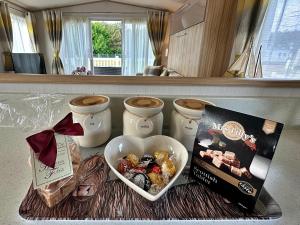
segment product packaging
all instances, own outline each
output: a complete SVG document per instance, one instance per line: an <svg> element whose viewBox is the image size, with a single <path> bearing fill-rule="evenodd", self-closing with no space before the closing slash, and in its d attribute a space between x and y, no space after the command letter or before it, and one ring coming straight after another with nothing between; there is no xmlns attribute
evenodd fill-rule
<svg viewBox="0 0 300 225"><path fill-rule="evenodd" d="M283 124L269 120L248 115L228 110L213 106L207 105L205 109L205 115L199 125L194 145L190 171L191 176L198 181L207 185L227 198L248 209L253 209L261 191L282 130Z"/></svg>
<svg viewBox="0 0 300 225"><path fill-rule="evenodd" d="M77 181L77 171L79 167L80 161L79 145L73 140L72 136L79 136L83 135L83 130L80 124L73 123L72 114L70 113L61 120L61 116L65 114L64 107L65 103L63 95L52 95L31 95L9 101L10 100L0 100L0 126L5 127L13 127L24 132L22 133L27 136L26 140L29 146L24 146L24 151L30 151L30 165L32 169L33 184L33 188L37 190L42 199L48 207L52 207L61 201L75 189Z"/></svg>

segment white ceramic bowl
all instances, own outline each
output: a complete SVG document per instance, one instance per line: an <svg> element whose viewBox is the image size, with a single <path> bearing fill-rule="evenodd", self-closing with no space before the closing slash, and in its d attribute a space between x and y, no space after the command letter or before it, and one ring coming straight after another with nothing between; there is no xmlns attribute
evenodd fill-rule
<svg viewBox="0 0 300 225"><path fill-rule="evenodd" d="M113 172L126 184L138 193L150 201L154 201L161 197L172 185L181 173L185 166L188 160L188 153L185 147L181 143L174 139L170 137L161 135L156 135L143 139L138 137L132 136L120 136L113 139L109 142L105 148L104 154L106 161L110 167ZM139 157L143 156L145 152L146 153L153 154L154 152L161 150L168 151L174 153L176 159L175 164L177 170L175 175L170 181L160 192L155 195L153 195L145 191L130 181L117 171L117 167L119 162L119 159L131 153L135 154Z"/></svg>
<svg viewBox="0 0 300 225"><path fill-rule="evenodd" d="M127 110L132 113L136 115L144 118L148 118L153 116L157 114L161 111L164 106L164 102L161 99L150 96L136 96L132 97L129 97L124 100L124 105ZM132 106L128 104L127 103L128 100L132 98L136 98L137 97L147 97L159 100L162 104L160 106L156 107L138 107Z"/></svg>
<svg viewBox="0 0 300 225"><path fill-rule="evenodd" d="M181 106L176 103L177 100L182 99L193 99L201 101L203 104L207 105L211 105L215 106L215 104L211 102L196 98L178 98L173 101L173 105L178 112L183 115L191 119L198 119L202 118L202 117L204 110L198 110L186 108Z"/></svg>
<svg viewBox="0 0 300 225"><path fill-rule="evenodd" d="M107 101L103 103L92 105L83 106L75 105L71 104L71 101L75 99L73 99L69 101L69 106L72 112L74 112L82 114L86 114L100 112L104 110L109 106L110 102L110 98L108 96L98 95L96 95L107 99ZM83 97L79 97L77 98L81 98ZM90 96L85 96L88 97Z"/></svg>

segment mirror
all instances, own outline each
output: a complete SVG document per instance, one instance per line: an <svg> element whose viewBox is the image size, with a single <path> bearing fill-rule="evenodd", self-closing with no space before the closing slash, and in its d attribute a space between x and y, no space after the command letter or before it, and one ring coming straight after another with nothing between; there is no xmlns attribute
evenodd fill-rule
<svg viewBox="0 0 300 225"><path fill-rule="evenodd" d="M12 22L12 35L7 35L7 41L0 46L0 50L3 54L4 62L0 62L0 72L12 71L16 73L77 75L88 76L117 76L196 77L206 78L215 77L265 78L300 78L299 35L300 7L291 0L287 0L284 6L275 0L252 1L244 0L121 0L86 1L56 0L41 1L37 0L18 0L18 3L7 2L0 7L6 5ZM10 34L8 28L5 34ZM276 19L279 14L281 19Z"/></svg>

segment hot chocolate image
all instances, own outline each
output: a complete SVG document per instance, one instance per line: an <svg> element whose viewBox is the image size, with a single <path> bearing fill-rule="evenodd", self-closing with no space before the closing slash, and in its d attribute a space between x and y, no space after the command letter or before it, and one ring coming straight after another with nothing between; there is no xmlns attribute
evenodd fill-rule
<svg viewBox="0 0 300 225"><path fill-rule="evenodd" d="M185 108L196 110L203 110L205 107L205 105L208 104L200 100L194 99L179 99L175 101L176 104Z"/></svg>
<svg viewBox="0 0 300 225"><path fill-rule="evenodd" d="M158 99L149 97L134 97L129 99L125 102L129 105L134 107L147 108L154 108L162 106L163 103Z"/></svg>
<svg viewBox="0 0 300 225"><path fill-rule="evenodd" d="M102 96L83 96L81 97L76 98L72 100L71 100L70 104L74 105L75 106L88 106L102 104L108 102L108 99L106 97Z"/></svg>

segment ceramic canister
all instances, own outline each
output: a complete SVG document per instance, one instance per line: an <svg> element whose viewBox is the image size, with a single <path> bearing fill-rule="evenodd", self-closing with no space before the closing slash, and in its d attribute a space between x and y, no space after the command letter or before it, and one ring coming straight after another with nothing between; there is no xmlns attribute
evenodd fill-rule
<svg viewBox="0 0 300 225"><path fill-rule="evenodd" d="M214 105L213 103L199 99L195 98L181 98L173 100L173 104L175 110L173 110L171 115L170 132L170 136L176 139L182 143L186 147L188 151L193 151L193 147L198 127L205 109L205 105L209 104L210 105Z"/></svg>
<svg viewBox="0 0 300 225"><path fill-rule="evenodd" d="M98 95L96 96L83 96L72 99L69 103L69 105L73 114L73 118L74 122L80 123L83 128L84 132L84 136L76 137L78 142L80 146L85 147L95 147L100 145L106 142L109 138L111 134L111 112L109 108L110 98L106 96Z"/></svg>
<svg viewBox="0 0 300 225"><path fill-rule="evenodd" d="M124 102L125 110L123 114L123 135L131 135L143 138L148 137L154 135L159 135L162 133L163 119L163 115L161 111L164 106L164 102L160 99L152 97L146 96L137 96L133 97L125 98Z"/></svg>

